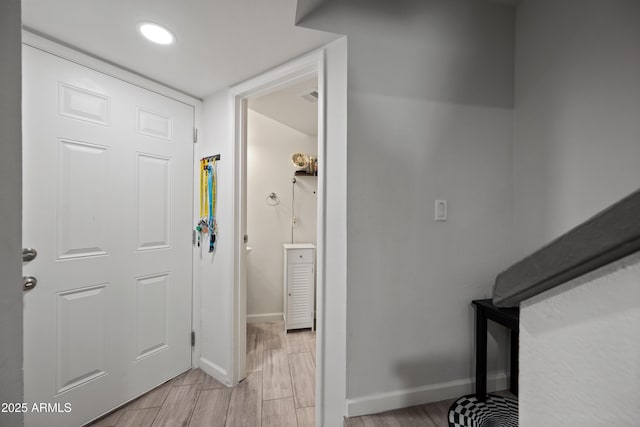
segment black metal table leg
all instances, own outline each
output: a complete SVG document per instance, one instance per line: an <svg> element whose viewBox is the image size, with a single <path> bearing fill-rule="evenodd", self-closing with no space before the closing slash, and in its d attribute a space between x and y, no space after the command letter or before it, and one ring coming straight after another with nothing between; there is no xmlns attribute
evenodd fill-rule
<svg viewBox="0 0 640 427"><path fill-rule="evenodd" d="M485 401L487 394L487 324L489 319L510 329L510 357L511 363L510 370L511 374L510 379L510 391L517 396L518 392L518 381L519 315L519 308L496 308L490 299L484 300L476 300L472 301L476 311L476 398L480 401Z"/></svg>
<svg viewBox="0 0 640 427"><path fill-rule="evenodd" d="M514 395L518 395L518 386L519 364L519 332L516 330L511 330L510 337L510 357L511 361L510 368L510 390Z"/></svg>
<svg viewBox="0 0 640 427"><path fill-rule="evenodd" d="M487 359L487 318L482 308L476 306L476 396L479 401L486 401Z"/></svg>

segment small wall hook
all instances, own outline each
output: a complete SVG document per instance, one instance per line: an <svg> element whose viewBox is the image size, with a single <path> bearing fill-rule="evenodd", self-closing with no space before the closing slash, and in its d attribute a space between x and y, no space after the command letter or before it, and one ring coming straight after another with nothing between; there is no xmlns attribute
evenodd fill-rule
<svg viewBox="0 0 640 427"><path fill-rule="evenodd" d="M266 201L268 205L272 206L276 206L280 203L280 199L279 198L275 192L271 192L266 198Z"/></svg>

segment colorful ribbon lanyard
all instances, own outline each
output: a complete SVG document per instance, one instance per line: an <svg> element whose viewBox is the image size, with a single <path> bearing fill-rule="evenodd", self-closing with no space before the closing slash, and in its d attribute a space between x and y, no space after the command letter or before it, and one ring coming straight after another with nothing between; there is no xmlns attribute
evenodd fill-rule
<svg viewBox="0 0 640 427"><path fill-rule="evenodd" d="M201 219L205 217L205 208L206 210L205 201L206 190L205 188L206 184L205 183L205 178L207 163L205 159L200 160L200 215L199 215Z"/></svg>
<svg viewBox="0 0 640 427"><path fill-rule="evenodd" d="M209 252L213 252L215 249L216 238L217 230L217 226L215 218L216 198L217 176L217 166L215 158L209 166L209 180L208 184L209 190L209 227L210 239Z"/></svg>
<svg viewBox="0 0 640 427"><path fill-rule="evenodd" d="M207 165L208 179L208 224L211 229L213 226L213 189L213 169L211 165Z"/></svg>
<svg viewBox="0 0 640 427"><path fill-rule="evenodd" d="M209 252L213 252L215 248L217 230L217 226L215 217L216 201L217 177L217 166L215 158L210 161L209 159L202 159L200 162L200 221L196 227L198 234L198 246L200 246L200 233L204 232L209 234Z"/></svg>

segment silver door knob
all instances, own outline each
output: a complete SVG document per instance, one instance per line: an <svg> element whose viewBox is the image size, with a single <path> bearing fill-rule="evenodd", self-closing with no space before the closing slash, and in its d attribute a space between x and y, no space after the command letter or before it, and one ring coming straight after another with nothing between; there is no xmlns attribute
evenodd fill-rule
<svg viewBox="0 0 640 427"><path fill-rule="evenodd" d="M23 290L25 291L30 290L36 287L37 283L37 279L35 277L31 276L23 276Z"/></svg>
<svg viewBox="0 0 640 427"><path fill-rule="evenodd" d="M28 262L34 260L37 256L37 252L35 249L31 248L24 248L22 252L22 261L24 262Z"/></svg>

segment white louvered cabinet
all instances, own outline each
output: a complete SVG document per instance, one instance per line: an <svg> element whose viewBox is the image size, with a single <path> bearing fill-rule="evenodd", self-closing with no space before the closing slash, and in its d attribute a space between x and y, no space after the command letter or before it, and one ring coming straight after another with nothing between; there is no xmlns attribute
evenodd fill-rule
<svg viewBox="0 0 640 427"><path fill-rule="evenodd" d="M308 328L314 328L315 268L315 246L312 244L284 244L284 320L285 330Z"/></svg>

